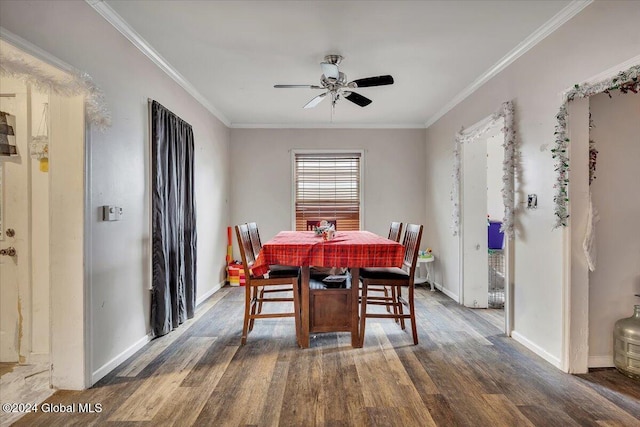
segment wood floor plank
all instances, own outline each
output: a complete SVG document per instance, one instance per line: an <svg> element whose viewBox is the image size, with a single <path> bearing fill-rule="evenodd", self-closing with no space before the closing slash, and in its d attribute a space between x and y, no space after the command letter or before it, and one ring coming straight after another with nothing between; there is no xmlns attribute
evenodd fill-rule
<svg viewBox="0 0 640 427"><path fill-rule="evenodd" d="M190 337L180 349L148 379L129 398L108 420L113 421L150 421L159 412L171 393L178 387L190 371L214 340L207 337Z"/></svg>
<svg viewBox="0 0 640 427"><path fill-rule="evenodd" d="M429 425L482 427L531 425L540 426L640 426L640 384L611 369L575 376L565 374L501 332L496 322L489 321L481 311L460 307L443 294L420 288L416 292L419 345L413 345L410 326L404 331L391 319L368 319L364 348L352 348L350 333L318 333L311 336L309 349L298 349L292 319L262 319L257 322L245 346L240 346L244 300L244 288L229 288L186 329L153 341L90 389L83 391L58 391L48 399L48 403L70 404L84 402L102 403L103 411L97 414L31 413L17 421L17 426L237 426L397 426L408 427Z"/></svg>
<svg viewBox="0 0 640 427"><path fill-rule="evenodd" d="M365 343L355 360L361 386L363 391L364 403L366 407L375 408L387 407L400 408L411 408L405 412L413 413L416 417L413 422L421 422L423 426L435 425L428 410L424 406L416 387L405 370L395 350L391 345L378 322L370 322L367 326L369 334L365 334Z"/></svg>
<svg viewBox="0 0 640 427"><path fill-rule="evenodd" d="M519 405L518 409L530 422L536 426L542 426L549 425L567 427L580 427L579 423L568 415L563 409L558 408L553 405Z"/></svg>
<svg viewBox="0 0 640 427"><path fill-rule="evenodd" d="M322 402L324 395L322 391L322 375L321 356L322 350L318 348L303 349L292 358L289 368L285 393L286 398L282 403L282 408L280 424L288 426L307 425L322 425L317 422L324 420L324 409Z"/></svg>
<svg viewBox="0 0 640 427"><path fill-rule="evenodd" d="M117 375L128 377L135 377L167 348L177 340L194 325L198 323L196 322L228 294L230 288L224 288L217 292L209 299L200 306L192 318L183 323L180 327L168 334L152 341L139 356L131 359L131 363L121 368Z"/></svg>
<svg viewBox="0 0 640 427"><path fill-rule="evenodd" d="M269 386L274 374L281 340L258 339L250 337L246 345L239 348L225 372L196 420L195 425L250 425L259 424L265 406L269 400L268 396Z"/></svg>
<svg viewBox="0 0 640 427"><path fill-rule="evenodd" d="M344 334L337 334L322 348L321 359L321 365L323 369L321 391L323 395L322 401L324 402L323 415L324 424L328 426L339 425L364 425L364 399L354 357L358 352L352 351L350 333Z"/></svg>
<svg viewBox="0 0 640 427"><path fill-rule="evenodd" d="M489 412L495 424L493 425L520 426L532 427L535 425L523 415L516 406L505 396L501 394L486 394L482 396L486 404L487 412Z"/></svg>
<svg viewBox="0 0 640 427"><path fill-rule="evenodd" d="M197 379L187 377L180 386L173 391L161 409L153 418L152 425L157 426L191 426L195 424L197 418L207 402L212 391L216 389L218 383L238 349L238 346L227 346L221 347L212 345L207 353L198 363L203 362L207 369L202 369L205 374L202 378L199 374Z"/></svg>

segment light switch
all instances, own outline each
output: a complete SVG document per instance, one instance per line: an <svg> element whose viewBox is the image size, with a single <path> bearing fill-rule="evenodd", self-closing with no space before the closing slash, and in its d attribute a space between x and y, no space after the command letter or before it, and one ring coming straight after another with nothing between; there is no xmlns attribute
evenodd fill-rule
<svg viewBox="0 0 640 427"><path fill-rule="evenodd" d="M530 209L536 209L537 207L537 195L535 194L530 194L528 195L527 204L527 208Z"/></svg>
<svg viewBox="0 0 640 427"><path fill-rule="evenodd" d="M122 208L120 207L115 206L111 205L106 205L102 207L103 213L103 221L119 221L122 217Z"/></svg>

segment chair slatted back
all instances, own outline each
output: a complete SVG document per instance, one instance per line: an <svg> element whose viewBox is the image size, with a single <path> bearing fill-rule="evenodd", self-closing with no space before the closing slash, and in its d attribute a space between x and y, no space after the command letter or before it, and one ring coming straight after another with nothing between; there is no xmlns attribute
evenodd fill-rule
<svg viewBox="0 0 640 427"><path fill-rule="evenodd" d="M406 227L403 241L403 245L405 249L403 263L404 266L408 268L411 280L413 280L416 266L423 226L414 224L407 224Z"/></svg>
<svg viewBox="0 0 640 427"><path fill-rule="evenodd" d="M254 254L250 236L249 229L247 224L236 225L236 232L238 243L240 248L241 256L245 272L246 280L250 280L250 270L253 266L255 262L256 258Z"/></svg>
<svg viewBox="0 0 640 427"><path fill-rule="evenodd" d="M389 239L399 243L400 239L403 224L400 222L391 222L388 239Z"/></svg>
<svg viewBox="0 0 640 427"><path fill-rule="evenodd" d="M307 220L307 224L306 229L308 231L313 231L315 228L320 226L320 224L321 220ZM329 225L333 225L334 229L337 230L337 220L327 220L327 221Z"/></svg>
<svg viewBox="0 0 640 427"><path fill-rule="evenodd" d="M256 222L247 223L248 228L253 251L255 259L257 258L262 248L261 240L260 237L257 224Z"/></svg>

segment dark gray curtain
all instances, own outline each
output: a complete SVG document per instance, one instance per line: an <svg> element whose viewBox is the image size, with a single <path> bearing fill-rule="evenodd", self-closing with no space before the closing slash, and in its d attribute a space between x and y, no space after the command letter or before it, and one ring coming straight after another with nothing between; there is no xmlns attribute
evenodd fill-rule
<svg viewBox="0 0 640 427"><path fill-rule="evenodd" d="M194 190L194 150L193 131L191 126L156 101L151 102L152 180L152 261L153 265L151 323L155 335L160 336L166 334L194 315L196 292L196 224Z"/></svg>

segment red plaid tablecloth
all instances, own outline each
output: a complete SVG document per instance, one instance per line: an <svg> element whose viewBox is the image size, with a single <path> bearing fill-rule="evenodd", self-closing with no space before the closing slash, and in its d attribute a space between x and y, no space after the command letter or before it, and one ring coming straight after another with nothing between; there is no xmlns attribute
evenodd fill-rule
<svg viewBox="0 0 640 427"><path fill-rule="evenodd" d="M367 231L336 231L334 239L325 242L322 237L311 231L282 231L264 245L252 270L255 275L265 274L268 270L268 265L274 264L296 266L339 267L401 267L404 254L404 248L401 244Z"/></svg>

